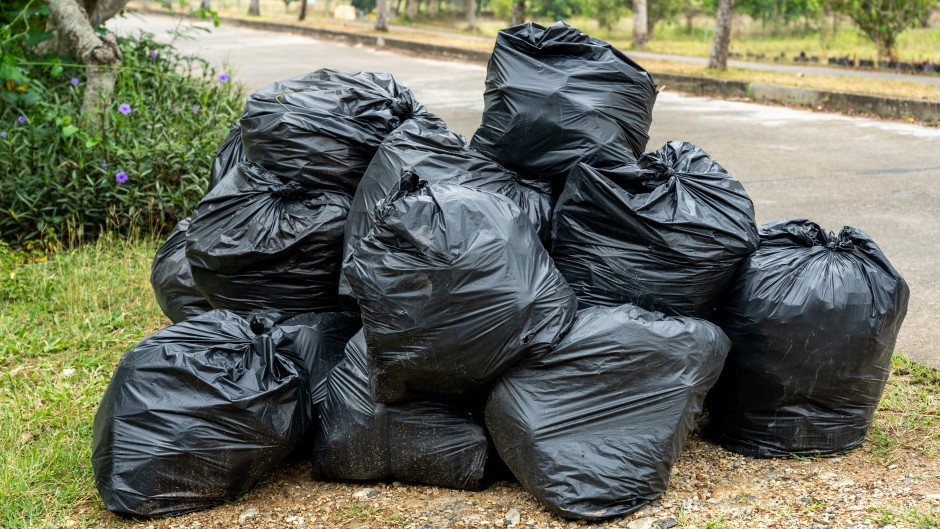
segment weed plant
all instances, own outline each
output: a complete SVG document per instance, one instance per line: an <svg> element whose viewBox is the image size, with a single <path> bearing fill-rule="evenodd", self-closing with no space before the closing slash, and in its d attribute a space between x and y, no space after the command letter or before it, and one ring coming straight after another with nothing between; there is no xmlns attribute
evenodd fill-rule
<svg viewBox="0 0 940 529"><path fill-rule="evenodd" d="M187 216L205 193L214 152L243 107L241 87L233 83L230 72L221 72L202 59L177 53L172 46L156 42L150 34L118 39L123 52L123 64L118 71L114 95L99 125L93 127L80 113L86 83L85 68L54 57L32 55L13 39L4 40L4 60L16 68L8 68L0 94L0 240L21 246L25 241L57 239L71 226L93 241L107 224L119 235L138 230L162 233L172 228L178 220Z"/></svg>

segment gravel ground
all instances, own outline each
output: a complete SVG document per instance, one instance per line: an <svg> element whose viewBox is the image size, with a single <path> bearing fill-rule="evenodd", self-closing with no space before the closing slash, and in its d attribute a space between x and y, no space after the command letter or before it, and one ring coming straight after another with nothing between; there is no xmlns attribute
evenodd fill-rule
<svg viewBox="0 0 940 529"><path fill-rule="evenodd" d="M409 528L418 529L519 527L524 528L559 528L576 527L636 529L700 527L709 529L754 528L842 529L875 528L895 529L937 527L940 522L940 460L915 449L897 449L888 461L879 463L867 446L839 458L787 460L756 460L737 455L692 435L673 471L669 489L659 500L632 515L598 522L572 521L554 517L517 483L499 482L479 493L397 483L329 483L312 481L308 462L287 466L248 495L231 504L175 518L132 523L124 527L143 529L274 528L285 529L320 528ZM125 524L108 513L99 527L119 527ZM78 520L101 508L100 504L75 513ZM78 525L70 520L67 529Z"/></svg>

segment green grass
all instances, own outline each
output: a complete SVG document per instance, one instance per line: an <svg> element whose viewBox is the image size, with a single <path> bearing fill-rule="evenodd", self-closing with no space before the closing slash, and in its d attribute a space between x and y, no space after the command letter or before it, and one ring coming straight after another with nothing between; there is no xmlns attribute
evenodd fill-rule
<svg viewBox="0 0 940 529"><path fill-rule="evenodd" d="M870 509L878 514L870 517L871 520L882 526L891 524L896 525L900 524L911 529L928 529L940 527L940 509L931 507L925 512L913 507L873 507Z"/></svg>
<svg viewBox="0 0 940 529"><path fill-rule="evenodd" d="M90 523L107 514L98 506L90 462L93 415L120 354L138 341L166 323L155 304L149 284L149 267L157 244L152 241L104 237L95 243L57 252L50 258L11 253L0 246L0 449L3 459L0 471L0 528L65 526L70 518L81 514L82 523Z"/></svg>
<svg viewBox="0 0 940 529"><path fill-rule="evenodd" d="M891 464L898 456L900 449L918 451L929 456L937 455L940 451L940 371L913 363L904 354L900 353L892 358L892 375L887 385L873 423L869 431L867 445L875 458L884 464Z"/></svg>

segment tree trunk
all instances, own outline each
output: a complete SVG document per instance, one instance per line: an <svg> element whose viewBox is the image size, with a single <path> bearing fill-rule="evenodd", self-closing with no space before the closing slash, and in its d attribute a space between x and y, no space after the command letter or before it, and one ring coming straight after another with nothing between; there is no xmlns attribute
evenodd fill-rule
<svg viewBox="0 0 940 529"><path fill-rule="evenodd" d="M735 0L719 0L718 9L716 15L716 24L714 40L711 47L708 66L709 69L722 70L727 70L727 62L732 29L733 15Z"/></svg>
<svg viewBox="0 0 940 529"><path fill-rule="evenodd" d="M200 0L200 9L209 10L211 10L211 0Z"/></svg>
<svg viewBox="0 0 940 529"><path fill-rule="evenodd" d="M641 48L645 46L649 39L648 28L648 23L647 0L633 0L632 4L633 8L633 36L632 43L634 48Z"/></svg>
<svg viewBox="0 0 940 529"><path fill-rule="evenodd" d="M307 6L308 0L301 0L300 12L299 13L298 20L300 21L304 21L306 17Z"/></svg>
<svg viewBox="0 0 940 529"><path fill-rule="evenodd" d="M100 35L95 32L83 8L74 0L47 0L51 22L56 26L59 39L68 39L74 57L86 66L87 83L83 99L82 110L83 115L93 127L102 123L108 106L112 101L117 71L123 61L121 51L112 35Z"/></svg>
<svg viewBox="0 0 940 529"><path fill-rule="evenodd" d="M128 0L84 0L84 5L85 11L88 15L88 19L92 27L97 27L124 9Z"/></svg>
<svg viewBox="0 0 940 529"><path fill-rule="evenodd" d="M407 0L406 5L406 15L410 21L414 21L417 17L417 0Z"/></svg>
<svg viewBox="0 0 940 529"><path fill-rule="evenodd" d="M526 0L513 0L512 5L512 9L510 22L510 26L513 26L524 23L526 18Z"/></svg>
<svg viewBox="0 0 940 529"><path fill-rule="evenodd" d="M259 0L250 0L248 10L248 15L253 16L260 16L260 5Z"/></svg>
<svg viewBox="0 0 940 529"><path fill-rule="evenodd" d="M439 11L439 0L429 0L428 5L428 14L430 18L437 18Z"/></svg>
<svg viewBox="0 0 940 529"><path fill-rule="evenodd" d="M376 0L376 14L375 29L379 31L388 32L387 17L387 0Z"/></svg>
<svg viewBox="0 0 940 529"><path fill-rule="evenodd" d="M465 0L466 16L466 21L469 29L476 29L476 0Z"/></svg>

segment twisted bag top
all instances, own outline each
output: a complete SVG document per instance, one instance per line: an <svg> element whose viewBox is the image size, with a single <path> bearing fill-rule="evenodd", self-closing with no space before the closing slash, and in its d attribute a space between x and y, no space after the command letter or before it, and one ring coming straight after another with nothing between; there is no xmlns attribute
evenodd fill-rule
<svg viewBox="0 0 940 529"><path fill-rule="evenodd" d="M736 268L757 247L758 239L753 204L743 187L703 150L691 143L669 142L656 152L645 153L637 162L611 167L596 167L580 164L572 171L554 212L552 255L557 265L578 295L582 305L615 305L632 303L673 314L709 317Z"/></svg>
<svg viewBox="0 0 940 529"><path fill-rule="evenodd" d="M574 295L542 246L528 218L513 203L500 195L453 185L419 183L414 179L402 182L402 190L376 208L374 228L362 240L342 268L361 307L370 360L370 382L377 402L393 402L407 398L412 391L457 394L474 390L526 355L546 353L571 325L576 302Z"/></svg>
<svg viewBox="0 0 940 529"><path fill-rule="evenodd" d="M279 177L298 182L315 190L339 192L352 196L361 177L382 140L406 119L425 110L409 89L398 83L390 74L364 72L349 74L329 69L321 69L306 75L274 83L249 96L244 113L240 119L241 137L247 159L258 163Z"/></svg>
<svg viewBox="0 0 940 529"><path fill-rule="evenodd" d="M595 162L635 158L645 150L656 94L655 85L649 73L614 47L560 22L547 28L534 23L519 25L500 31L488 67L484 96L485 108L482 122L470 145L490 158L530 179L549 181L554 178L563 178L577 161Z"/></svg>
<svg viewBox="0 0 940 529"><path fill-rule="evenodd" d="M339 253L344 224L350 201L346 195L322 192L306 188L294 181L285 181L256 164L248 162L239 165L216 186L196 207L187 235L187 257L193 265L218 272L234 273L268 263L272 266L282 263L287 257L297 258L306 254L305 259L325 270L337 267L322 248L334 246Z"/></svg>

